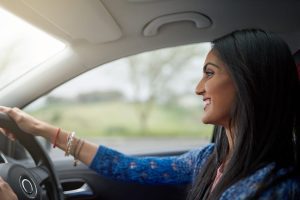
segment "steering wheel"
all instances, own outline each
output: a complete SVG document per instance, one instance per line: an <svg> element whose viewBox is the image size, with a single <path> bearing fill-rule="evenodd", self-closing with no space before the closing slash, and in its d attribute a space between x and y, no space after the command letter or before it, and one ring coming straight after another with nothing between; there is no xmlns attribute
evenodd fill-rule
<svg viewBox="0 0 300 200"><path fill-rule="evenodd" d="M4 113L0 113L0 127L4 128L9 130L15 134L16 138L26 149L32 157L35 163L35 167L31 168L27 168L19 164L13 163L4 163L0 164L0 175L11 187L17 195L19 200L20 199L24 200L29 199L42 199L45 189L49 199L54 200L60 200L64 199L62 187L56 174L53 165L52 161L48 155L38 142L35 137L30 134L23 132L18 126L9 116Z"/></svg>

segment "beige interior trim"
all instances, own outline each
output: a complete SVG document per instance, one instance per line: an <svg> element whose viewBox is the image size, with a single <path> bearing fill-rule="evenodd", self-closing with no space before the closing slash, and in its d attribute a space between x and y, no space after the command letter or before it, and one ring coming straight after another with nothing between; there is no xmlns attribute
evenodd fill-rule
<svg viewBox="0 0 300 200"><path fill-rule="evenodd" d="M176 13L162 16L155 19L146 25L143 31L144 36L154 36L158 34L158 32L159 28L167 24L172 23L185 21L189 21L194 22L195 26L200 29L209 27L212 23L210 19L204 15L200 13L194 12L184 12L180 13Z"/></svg>
<svg viewBox="0 0 300 200"><path fill-rule="evenodd" d="M38 0L23 0L24 4L25 4L37 13L44 18L49 21L66 34L74 40L84 40L90 43L103 43L119 39L122 35L121 29L104 6L99 0L90 0L86 1L80 0L65 1L57 0L44 1ZM82 15L78 14L82 12ZM69 23L73 21L75 23Z"/></svg>

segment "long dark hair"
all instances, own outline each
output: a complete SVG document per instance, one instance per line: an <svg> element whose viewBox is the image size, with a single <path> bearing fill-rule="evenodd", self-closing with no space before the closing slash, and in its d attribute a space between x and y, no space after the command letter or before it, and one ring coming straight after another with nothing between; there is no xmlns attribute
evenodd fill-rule
<svg viewBox="0 0 300 200"><path fill-rule="evenodd" d="M234 145L232 155L225 168L222 176L216 187L211 191L212 184L216 174L217 168L224 162L228 149L228 143L223 126L218 128L219 133L217 134L214 151L204 166L199 172L188 196L189 200L202 199L218 199L226 189L241 179L251 175L254 171L271 163L275 163L276 167L271 172L268 176L272 176L279 169L283 167L294 167L294 172L299 169L297 149L299 150L299 118L299 84L296 66L291 53L286 43L280 38L272 33L257 29L237 30L236 31L217 39L212 42L212 49L216 54L226 65L228 71L236 87L236 96L234 108L232 108L231 119L234 137ZM276 182L274 178L271 184L270 179L265 179L264 183L257 191L253 198L261 192Z"/></svg>

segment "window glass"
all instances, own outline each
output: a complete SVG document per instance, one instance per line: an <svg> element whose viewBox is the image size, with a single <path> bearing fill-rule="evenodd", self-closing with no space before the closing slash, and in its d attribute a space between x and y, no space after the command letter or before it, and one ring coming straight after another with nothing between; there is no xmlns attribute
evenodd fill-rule
<svg viewBox="0 0 300 200"><path fill-rule="evenodd" d="M66 46L61 42L52 37L33 26L24 21L1 8L0 9L0 23L2 27L0 34L0 52L1 50L0 59L0 89L4 87L12 81L16 79L29 70L35 67L39 64L63 49Z"/></svg>
<svg viewBox="0 0 300 200"><path fill-rule="evenodd" d="M151 153L163 151L184 150L207 144L211 137L213 126L201 124L201 115L203 111L202 98L194 94L195 88L202 75L202 66L206 55L210 48L209 43L199 44L165 49L144 53L115 61L101 66L78 77L66 83L27 107L26 111L39 118L70 131L75 131L78 136L100 144L109 146L126 153Z"/></svg>

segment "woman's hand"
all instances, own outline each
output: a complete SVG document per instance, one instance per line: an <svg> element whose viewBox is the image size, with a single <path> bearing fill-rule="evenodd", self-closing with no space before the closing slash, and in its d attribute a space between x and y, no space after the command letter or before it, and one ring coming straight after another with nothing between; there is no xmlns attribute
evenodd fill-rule
<svg viewBox="0 0 300 200"><path fill-rule="evenodd" d="M0 199L3 200L16 200L18 199L16 195L9 185L0 177Z"/></svg>
<svg viewBox="0 0 300 200"><path fill-rule="evenodd" d="M56 146L57 146L64 151L67 151L67 139L71 133L69 131L61 130L56 127L33 117L28 114L17 108L12 108L0 106L0 112L4 112L11 118L15 121L19 128L23 130L24 132L32 134L35 136L41 136L52 142ZM78 159L84 163L90 165L98 149L98 145L85 141L82 146L81 150L78 154ZM15 135L8 130L2 128L5 135L11 139L15 139ZM74 146L78 140L76 137L74 140Z"/></svg>
<svg viewBox="0 0 300 200"><path fill-rule="evenodd" d="M35 136L40 136L47 137L47 130L55 128L53 126L37 119L17 108L12 108L1 106L0 107L0 112L4 112L5 113L12 119L13 119L20 129L27 133L33 134ZM14 134L9 131L10 130L2 129L5 135L12 140L16 139L15 138Z"/></svg>

